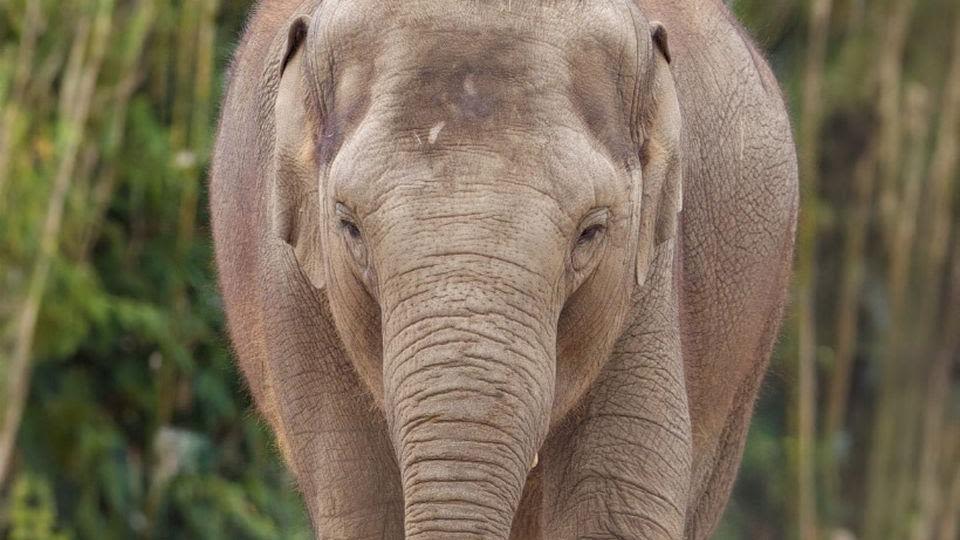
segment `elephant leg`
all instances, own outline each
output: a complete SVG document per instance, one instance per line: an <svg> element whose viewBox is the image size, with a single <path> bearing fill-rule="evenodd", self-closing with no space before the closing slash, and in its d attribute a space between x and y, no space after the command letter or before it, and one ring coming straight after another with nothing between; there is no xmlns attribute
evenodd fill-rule
<svg viewBox="0 0 960 540"><path fill-rule="evenodd" d="M631 320L600 377L581 407L547 444L541 456L543 480L542 522L546 538L652 538L675 539L683 537L691 464L691 437L679 333L675 283L672 277L673 246L672 241L661 248L646 286L636 294Z"/></svg>
<svg viewBox="0 0 960 540"><path fill-rule="evenodd" d="M780 264L764 266L758 263L753 268L734 271L722 268L713 270L713 275L729 275L751 282L750 294L730 294L726 291L742 289L717 287L706 292L691 284L684 297L686 312L683 316L693 333L685 341L688 391L692 422L694 426L692 486L686 536L692 539L709 538L716 526L732 491L745 445L755 402L778 336L789 282L793 232L789 227L783 227L782 239L769 241L770 251L776 254L767 258L780 258ZM711 330L729 314L739 314L731 329ZM704 281L702 267L693 266L688 279ZM741 255L726 259L725 263L748 261L757 256ZM727 384L717 385L716 380L725 380ZM739 339L730 340L731 334ZM703 299L712 294L713 299Z"/></svg>
<svg viewBox="0 0 960 540"><path fill-rule="evenodd" d="M398 472L384 423L340 347L325 295L311 286L299 270L291 247L277 239L271 243L261 273L265 319L268 323L264 329L268 355L265 369L276 390L273 394L282 424L274 427L279 437L287 441L286 458L296 473L319 538L344 539L403 539L403 505Z"/></svg>

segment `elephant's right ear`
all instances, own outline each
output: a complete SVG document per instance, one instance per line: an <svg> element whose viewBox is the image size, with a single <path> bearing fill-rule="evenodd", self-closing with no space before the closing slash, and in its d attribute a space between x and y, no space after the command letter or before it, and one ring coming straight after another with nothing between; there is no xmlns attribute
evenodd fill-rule
<svg viewBox="0 0 960 540"><path fill-rule="evenodd" d="M292 247L301 270L315 288L323 288L325 283L320 230L320 177L314 156L314 136L318 132L320 120L316 108L309 107L309 92L304 47L309 27L309 18L302 16L292 21L284 43L278 48L274 66L279 69L279 78L273 110L275 126L273 205L275 229L280 238Z"/></svg>

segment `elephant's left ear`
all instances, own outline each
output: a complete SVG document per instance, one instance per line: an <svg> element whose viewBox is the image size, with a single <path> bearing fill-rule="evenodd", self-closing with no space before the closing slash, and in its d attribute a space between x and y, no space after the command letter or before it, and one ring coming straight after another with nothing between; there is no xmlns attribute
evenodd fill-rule
<svg viewBox="0 0 960 540"><path fill-rule="evenodd" d="M676 236L682 203L682 178L681 141L682 119L673 76L670 67L671 57L665 28L659 22L652 22L649 28L649 38L653 49L646 74L637 75L647 79L640 87L645 89L646 95L636 96L643 105L634 121L638 123L635 130L639 134L641 173L638 190L642 192L637 196L634 219L639 220L639 228L636 261L636 279L639 286L643 285L657 248Z"/></svg>

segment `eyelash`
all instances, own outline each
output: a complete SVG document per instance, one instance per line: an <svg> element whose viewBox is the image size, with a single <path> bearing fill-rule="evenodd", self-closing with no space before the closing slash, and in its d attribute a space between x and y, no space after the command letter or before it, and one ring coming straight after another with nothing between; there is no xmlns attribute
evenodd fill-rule
<svg viewBox="0 0 960 540"><path fill-rule="evenodd" d="M342 218L339 222L340 228L345 231L354 239L359 239L361 235L359 229L356 224L350 221Z"/></svg>
<svg viewBox="0 0 960 540"><path fill-rule="evenodd" d="M591 241L604 231L604 226L600 224L595 224L590 226L583 230L578 238L577 243L579 244L583 244Z"/></svg>

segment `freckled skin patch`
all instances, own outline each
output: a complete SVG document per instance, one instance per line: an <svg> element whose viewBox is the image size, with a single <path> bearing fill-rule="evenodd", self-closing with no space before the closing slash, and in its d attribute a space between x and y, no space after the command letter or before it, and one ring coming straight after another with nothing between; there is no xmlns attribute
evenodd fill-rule
<svg viewBox="0 0 960 540"><path fill-rule="evenodd" d="M237 54L218 136L210 190L217 265L237 361L293 472L319 536L342 538L707 538L718 520L735 476L753 403L779 324L789 274L796 214L796 163L787 116L768 68L720 1L624 1L272 0L258 4ZM577 248L591 216L604 215L591 249Z"/></svg>

